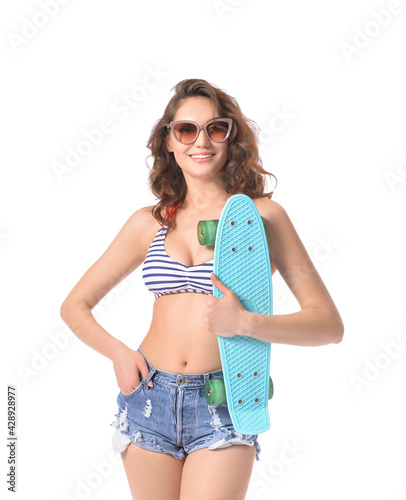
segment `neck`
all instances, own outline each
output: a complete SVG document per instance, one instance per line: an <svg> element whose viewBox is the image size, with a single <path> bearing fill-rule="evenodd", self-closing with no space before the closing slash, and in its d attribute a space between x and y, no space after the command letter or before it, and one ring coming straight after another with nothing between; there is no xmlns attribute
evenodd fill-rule
<svg viewBox="0 0 406 500"><path fill-rule="evenodd" d="M206 180L202 181L194 179L191 181L187 182L187 193L182 208L188 208L192 210L204 210L218 206L223 206L230 195L226 191L224 187L224 183L217 178L209 181Z"/></svg>

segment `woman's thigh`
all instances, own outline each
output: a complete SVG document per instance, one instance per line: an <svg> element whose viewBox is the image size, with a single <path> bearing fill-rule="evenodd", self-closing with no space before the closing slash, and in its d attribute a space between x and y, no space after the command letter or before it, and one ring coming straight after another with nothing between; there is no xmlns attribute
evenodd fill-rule
<svg viewBox="0 0 406 500"><path fill-rule="evenodd" d="M129 485L133 500L148 500L152 499L167 500L179 500L182 470L185 459L178 459L169 454L150 451L142 448L132 443L121 454L122 459Z"/></svg>
<svg viewBox="0 0 406 500"><path fill-rule="evenodd" d="M230 447L213 450L203 448L196 451L187 456L183 468L180 500L243 500L246 495L251 475L256 452L255 446L241 445L234 445Z"/></svg>

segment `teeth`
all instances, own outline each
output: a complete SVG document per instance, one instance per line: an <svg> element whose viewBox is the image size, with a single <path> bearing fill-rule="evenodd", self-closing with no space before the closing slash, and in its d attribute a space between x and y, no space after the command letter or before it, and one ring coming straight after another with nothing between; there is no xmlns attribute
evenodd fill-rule
<svg viewBox="0 0 406 500"><path fill-rule="evenodd" d="M213 154L209 154L211 155L191 155L192 158L208 158L213 156Z"/></svg>

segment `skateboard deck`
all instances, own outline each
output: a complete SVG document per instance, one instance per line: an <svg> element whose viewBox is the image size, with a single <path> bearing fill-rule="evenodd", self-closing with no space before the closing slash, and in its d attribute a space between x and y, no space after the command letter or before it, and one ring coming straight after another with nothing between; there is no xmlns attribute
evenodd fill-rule
<svg viewBox="0 0 406 500"><path fill-rule="evenodd" d="M216 230L214 261L214 274L229 288L234 292L246 310L261 314L272 314L272 278L269 251L263 222L253 201L247 195L237 194L229 198L224 207ZM232 337L218 337L228 408L236 431L245 434L258 434L270 429L270 423L268 405L271 344L248 336L237 335ZM222 299L223 294L214 286L213 296Z"/></svg>

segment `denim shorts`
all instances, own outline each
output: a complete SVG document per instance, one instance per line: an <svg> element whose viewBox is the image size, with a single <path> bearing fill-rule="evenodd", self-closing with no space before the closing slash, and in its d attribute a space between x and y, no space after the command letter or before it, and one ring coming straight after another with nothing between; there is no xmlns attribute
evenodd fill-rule
<svg viewBox="0 0 406 500"><path fill-rule="evenodd" d="M153 367L142 351L138 349L146 360L149 371L148 375L134 391L127 395L120 391L117 397L118 410L115 421L110 424L115 430L112 440L113 448L116 453L124 451L131 442L147 450L170 454L179 459L196 450L207 447L211 450L236 445L256 446L256 459L259 460L260 447L256 435L247 435L236 432L231 420L227 405L208 405L204 396L204 382L210 378L222 378L222 370L201 374L186 375L162 371ZM148 387L149 380L153 380L153 387Z"/></svg>

